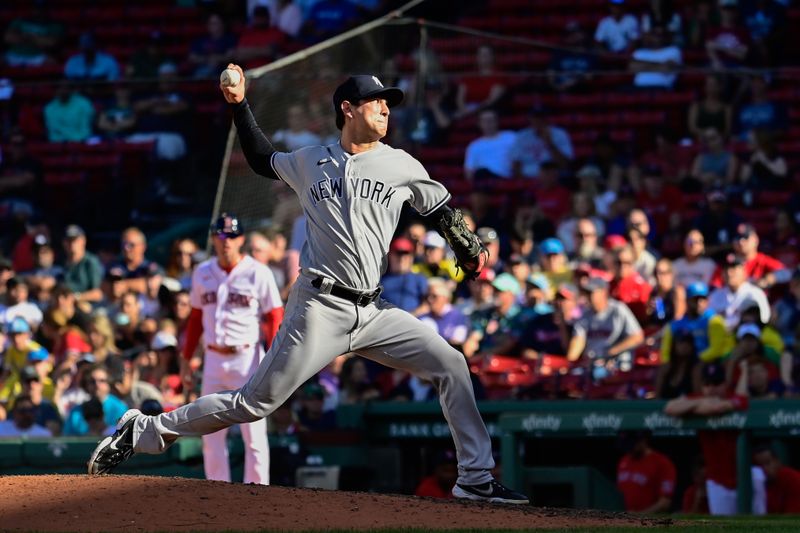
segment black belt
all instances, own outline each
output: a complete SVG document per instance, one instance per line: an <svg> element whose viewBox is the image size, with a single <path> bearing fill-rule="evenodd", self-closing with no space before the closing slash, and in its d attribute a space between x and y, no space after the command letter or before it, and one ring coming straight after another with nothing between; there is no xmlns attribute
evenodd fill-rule
<svg viewBox="0 0 800 533"><path fill-rule="evenodd" d="M350 301L358 306L365 307L378 299L378 298L383 288L379 287L370 293L357 292L342 285L335 283L331 287L330 294L337 297ZM324 278L318 277L311 281L312 286L318 289L323 285Z"/></svg>

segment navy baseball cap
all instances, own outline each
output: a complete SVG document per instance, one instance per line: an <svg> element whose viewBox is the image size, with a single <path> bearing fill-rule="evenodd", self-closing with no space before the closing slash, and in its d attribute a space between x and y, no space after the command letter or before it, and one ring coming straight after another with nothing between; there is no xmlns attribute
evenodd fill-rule
<svg viewBox="0 0 800 533"><path fill-rule="evenodd" d="M336 88L333 97L333 104L336 116L336 124L339 129L342 129L344 124L344 116L341 110L341 106L342 102L347 101L356 106L360 100L378 97L384 98L390 108L400 104L404 98L404 94L402 90L396 87L385 87L381 81L374 75L356 75L350 77L343 83Z"/></svg>
<svg viewBox="0 0 800 533"><path fill-rule="evenodd" d="M217 219L211 228L212 233L219 236L232 237L237 237L243 235L243 229L236 215L223 212Z"/></svg>

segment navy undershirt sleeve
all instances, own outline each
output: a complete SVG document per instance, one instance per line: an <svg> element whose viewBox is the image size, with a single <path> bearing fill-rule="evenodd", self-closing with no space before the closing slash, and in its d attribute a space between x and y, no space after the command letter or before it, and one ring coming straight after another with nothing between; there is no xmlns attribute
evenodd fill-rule
<svg viewBox="0 0 800 533"><path fill-rule="evenodd" d="M248 163L253 170L260 175L276 180L280 179L271 166L270 161L273 154L277 152L257 123L245 98L241 103L232 104L233 112L233 119L237 129L242 149Z"/></svg>

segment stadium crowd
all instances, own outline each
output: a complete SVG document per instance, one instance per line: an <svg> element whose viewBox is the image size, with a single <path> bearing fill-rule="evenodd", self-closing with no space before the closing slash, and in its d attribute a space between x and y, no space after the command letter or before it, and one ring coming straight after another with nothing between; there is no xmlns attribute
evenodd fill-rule
<svg viewBox="0 0 800 533"><path fill-rule="evenodd" d="M442 66L425 80L424 97L416 98L414 77L399 72L394 81L409 92L409 105L394 111L391 143L417 151L447 147L457 129L480 132L463 147L460 181L469 185L458 200L489 253L489 264L477 279L467 281L448 252L444 239L412 214L389 248L383 298L413 313L465 354L478 399L587 398L663 399L718 398L728 411L745 408L748 400L800 396L800 281L798 235L800 204L789 159L780 154L781 140L789 128L784 108L769 95L781 81L770 68L781 65L786 1L697 1L690 18L666 1L649 2L638 14L622 0L610 0L607 14L594 28L569 20L546 77L529 87L496 66L492 46L477 48L474 74L454 77ZM179 355L190 310L189 295L192 268L205 258L204 243L177 238L164 265L148 260L146 234L133 226L121 231L115 250L92 246L94 228L47 219L43 211L41 161L26 150L31 117L6 111L0 177L3 258L0 262L2 380L0 393L0 436L105 435L129 406L150 414L174 408L193 398L200 389L184 390L179 375ZM193 42L187 57L170 57L158 32L125 64L104 51L94 34L81 34L76 55L61 59L57 53L66 38L64 25L39 6L5 27L5 65L35 67L63 61L63 80L42 113L41 134L51 143L122 139L130 143L151 142L168 177L171 163L189 157L184 120L192 102L175 87L178 75L213 76L231 59L251 66L340 32L384 7L381 2L280 2L248 2L249 19L235 36L218 13L207 16L207 35ZM588 149L577 150L570 127L558 124L560 116L538 101L528 108L527 124L520 130L501 129L515 94L584 95L596 90L598 62L609 54L629 59L630 92L668 93L681 83L680 65L693 56L708 66L707 75L680 123L651 128L647 141L628 145L601 131ZM335 406L372 401L433 401L433 386L402 371L385 370L353 355L342 355L274 414L269 430L281 434L336 429ZM294 280L303 239L301 218L292 227L251 228L246 244L253 257L271 267L284 297ZM287 125L274 138L288 150L327 138L331 132L310 124L301 105L287 110ZM132 93L128 84L117 84L109 101L99 102L83 82L139 79L158 79L149 90ZM756 454L769 480L781 475L796 487L769 449ZM701 485L684 499L684 511L702 513ZM668 510L658 498L628 504L634 510ZM625 464L650 453L646 437L631 445L639 454ZM697 406L671 403L675 416L692 412ZM672 493L663 482L653 490L671 501ZM199 372L203 353L197 353L192 364Z"/></svg>

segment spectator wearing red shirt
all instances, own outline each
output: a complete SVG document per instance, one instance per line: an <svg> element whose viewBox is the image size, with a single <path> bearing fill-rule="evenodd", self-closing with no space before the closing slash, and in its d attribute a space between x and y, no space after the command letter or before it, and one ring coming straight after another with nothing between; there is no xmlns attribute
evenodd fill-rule
<svg viewBox="0 0 800 533"><path fill-rule="evenodd" d="M556 163L552 161L542 162L540 169L540 175L533 187L536 202L536 206L540 212L542 216L551 221L553 225L557 225L562 219L569 214L572 208L571 194L568 189L560 185L558 177L558 167Z"/></svg>
<svg viewBox="0 0 800 533"><path fill-rule="evenodd" d="M670 511L675 486L676 474L675 466L668 457L652 448L650 442L650 435L647 430L630 435L625 435L623 439L630 451L620 459L617 469L617 486L624 498L626 511L639 512L647 514Z"/></svg>
<svg viewBox="0 0 800 533"><path fill-rule="evenodd" d="M610 284L611 297L626 303L641 325L647 319L647 304L653 289L634 269L634 255L631 247L627 246L618 250L615 255L614 276Z"/></svg>
<svg viewBox="0 0 800 533"><path fill-rule="evenodd" d="M251 22L241 33L234 55L238 62L252 66L267 63L275 57L278 47L284 42L284 34L276 27L271 25L270 11L266 6L258 5L253 9Z"/></svg>
<svg viewBox="0 0 800 533"><path fill-rule="evenodd" d="M720 26L709 29L706 39L705 48L713 68L718 69L726 67L736 67L744 64L748 56L750 41L747 30L737 22L738 17L737 0L720 0Z"/></svg>
<svg viewBox="0 0 800 533"><path fill-rule="evenodd" d="M710 512L714 515L732 515L737 513L737 492L736 449L739 432L728 430L705 430L697 432L706 466L706 487ZM704 366L702 370L702 392L700 396L682 396L667 403L664 410L667 415L679 417L688 416L717 416L736 411L745 411L749 404L747 396L733 394L729 394L725 366L717 361ZM753 467L752 472L753 491L752 510L753 514L764 514L766 510L765 474L759 467Z"/></svg>
<svg viewBox="0 0 800 533"><path fill-rule="evenodd" d="M767 480L767 513L772 514L800 514L800 471L783 465L774 452L769 446L759 446L754 453L754 463L763 470Z"/></svg>
<svg viewBox="0 0 800 533"><path fill-rule="evenodd" d="M506 93L507 77L495 71L494 51L490 46L482 45L476 50L476 74L463 77L458 85L456 99L457 108L454 118L460 118L494 106Z"/></svg>
<svg viewBox="0 0 800 533"><path fill-rule="evenodd" d="M416 496L444 499L451 499L453 496L451 491L455 484L458 476L456 455L452 450L447 450L438 457L432 474L422 479L414 492Z"/></svg>
<svg viewBox="0 0 800 533"><path fill-rule="evenodd" d="M647 165L642 171L643 177L642 186L637 196L637 204L648 216L653 221L658 235L664 235L667 231L671 213L680 212L683 207L683 196L679 189L673 185L667 183L662 168L657 165Z"/></svg>
<svg viewBox="0 0 800 533"><path fill-rule="evenodd" d="M737 233L734 237L733 244L734 251L745 260L745 272L749 280L763 289L769 288L776 283L788 281L790 273L780 261L759 251L759 237L755 229L749 224L738 224Z"/></svg>

